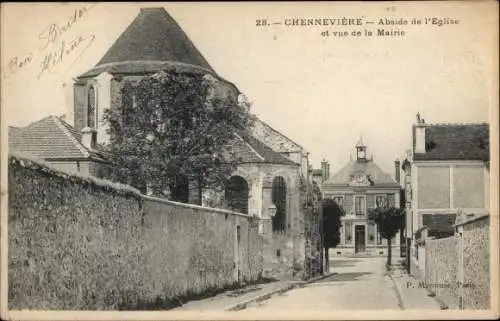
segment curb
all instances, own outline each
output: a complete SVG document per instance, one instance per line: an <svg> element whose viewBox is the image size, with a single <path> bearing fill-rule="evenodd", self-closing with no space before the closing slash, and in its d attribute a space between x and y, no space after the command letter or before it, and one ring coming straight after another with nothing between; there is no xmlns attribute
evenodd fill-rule
<svg viewBox="0 0 500 321"><path fill-rule="evenodd" d="M256 302L260 302L268 299L274 294L278 293L282 293L292 289L296 287L298 285L291 283L293 284L288 284L282 287L278 288L266 293L259 295L247 300L228 307L223 309L225 310L223 311L236 311L245 309L250 303Z"/></svg>
<svg viewBox="0 0 500 321"><path fill-rule="evenodd" d="M328 277L336 273L329 273L327 274L318 276L305 281L290 281L290 283L278 288L263 294L254 297L228 307L223 310L226 311L237 311L245 309L251 303L264 301L270 299L272 295L279 293L283 293L298 287L303 287L307 284L315 282Z"/></svg>
<svg viewBox="0 0 500 321"><path fill-rule="evenodd" d="M426 286L422 287L424 288L428 296L432 298L437 302L440 307L440 310L447 310L450 308L448 304L447 304L437 296L435 292L434 292ZM415 279L421 280L421 279L416 277L412 275L412 277L417 278Z"/></svg>
<svg viewBox="0 0 500 321"><path fill-rule="evenodd" d="M394 288L395 286L397 296L399 304L398 302L399 307L403 310L407 307L407 304L405 304L405 300L403 298L404 296L401 289L397 283L394 279L391 271L387 271L389 272L387 274L392 281L393 283Z"/></svg>
<svg viewBox="0 0 500 321"><path fill-rule="evenodd" d="M304 281L303 280L304 284L307 284L315 282L326 278L333 275L338 274L339 273L334 272L330 272L316 277L314 277L308 280Z"/></svg>
<svg viewBox="0 0 500 321"><path fill-rule="evenodd" d="M404 295L401 289L398 285L396 281L394 279L392 275L392 272L387 273L393 282L396 289L400 307L404 310L407 306L407 304L405 304ZM437 302L440 307L440 310L445 310L449 309L449 306L442 300L436 296L436 294L427 287L422 287L425 289L427 296L431 297Z"/></svg>
<svg viewBox="0 0 500 321"><path fill-rule="evenodd" d="M433 292L433 291L426 287L424 287L426 291L428 296L433 298L439 305L441 310L448 310L449 308L450 307Z"/></svg>

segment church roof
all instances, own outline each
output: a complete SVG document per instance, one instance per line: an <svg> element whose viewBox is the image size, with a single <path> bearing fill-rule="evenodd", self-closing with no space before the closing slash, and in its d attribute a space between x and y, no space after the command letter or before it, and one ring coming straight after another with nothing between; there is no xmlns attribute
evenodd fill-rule
<svg viewBox="0 0 500 321"><path fill-rule="evenodd" d="M337 172L333 175L324 183L325 185L342 186L349 186L353 180L354 173L358 172L362 172L366 175L370 177L373 182L373 186L378 187L395 187L400 188L399 184L388 174L382 171L379 166L370 160L366 161L352 161L347 164L343 167Z"/></svg>
<svg viewBox="0 0 500 321"><path fill-rule="evenodd" d="M68 124L58 117L54 116L48 116L25 127L9 127L8 138L9 149L13 151L19 152L39 158L44 159L86 159L91 158L100 160L104 159L103 155L98 150L90 150L81 144L81 134Z"/></svg>
<svg viewBox="0 0 500 321"><path fill-rule="evenodd" d="M300 165L292 161L281 154L275 151L254 137L248 134L239 133L227 148L228 157L236 157L239 163L263 163L297 166Z"/></svg>
<svg viewBox="0 0 500 321"><path fill-rule="evenodd" d="M107 71L106 66L111 65L114 69L110 72L139 72L145 67L150 69L166 62L170 62L182 66L193 66L200 67L214 73L214 71L207 61L191 41L183 30L164 8L142 8L139 14L120 36L97 64L95 68L80 76L81 77L92 76L98 73L94 69L99 69L100 72ZM118 67L124 68L124 71Z"/></svg>

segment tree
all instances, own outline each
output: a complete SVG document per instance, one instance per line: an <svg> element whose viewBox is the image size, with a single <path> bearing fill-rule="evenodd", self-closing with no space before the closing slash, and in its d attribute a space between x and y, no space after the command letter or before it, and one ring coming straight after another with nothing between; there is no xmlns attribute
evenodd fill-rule
<svg viewBox="0 0 500 321"><path fill-rule="evenodd" d="M323 243L325 251L326 271L329 272L329 248L335 248L340 242L340 238L341 218L345 213L344 209L340 206L332 199L324 199L322 203L323 219Z"/></svg>
<svg viewBox="0 0 500 321"><path fill-rule="evenodd" d="M247 131L253 122L248 103L238 103L234 97L220 95L218 90L220 83L212 76L196 74L180 73L174 70L157 72L155 75L143 77L136 85L126 81L121 91L121 103L106 110L105 118L109 124L110 141L107 147L114 165L113 178L119 182L130 184L144 192L148 189L155 195L186 202L187 182L195 182L198 189L198 203L201 204L202 189L207 188L222 190L227 178L234 170L238 159L230 154L226 148L237 131Z"/></svg>
<svg viewBox="0 0 500 321"><path fill-rule="evenodd" d="M392 240L395 236L399 230L401 230L405 221L405 212L404 208L400 208L385 206L379 207L373 209L369 209L368 214L368 219L375 222L382 237L387 239L388 249L387 261L386 266L389 269L391 265L392 247Z"/></svg>

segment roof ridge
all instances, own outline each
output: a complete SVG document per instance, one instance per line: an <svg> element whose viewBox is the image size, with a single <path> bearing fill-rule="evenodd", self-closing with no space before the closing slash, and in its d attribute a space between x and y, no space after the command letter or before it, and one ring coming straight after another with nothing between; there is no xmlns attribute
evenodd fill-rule
<svg viewBox="0 0 500 321"><path fill-rule="evenodd" d="M489 123L483 122L473 122L455 123L448 123L445 122L441 123L433 123L423 124L430 127L433 126L451 126L449 127L456 126L489 126Z"/></svg>
<svg viewBox="0 0 500 321"><path fill-rule="evenodd" d="M71 142L82 152L83 156L87 158L88 157L90 156L89 151L86 147L81 144L74 136L64 124L65 122L57 116L51 115L51 119L55 122L58 127Z"/></svg>
<svg viewBox="0 0 500 321"><path fill-rule="evenodd" d="M42 118L38 120L34 121L23 127L21 127L19 128L25 129L39 123L49 119L52 119L52 117L57 117L53 115L49 115L47 116Z"/></svg>

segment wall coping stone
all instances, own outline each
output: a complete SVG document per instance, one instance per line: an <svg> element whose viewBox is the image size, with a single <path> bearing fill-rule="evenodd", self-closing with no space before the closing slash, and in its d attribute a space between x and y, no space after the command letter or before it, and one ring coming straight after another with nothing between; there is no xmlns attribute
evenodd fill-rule
<svg viewBox="0 0 500 321"><path fill-rule="evenodd" d="M122 195L139 197L142 195L140 191L128 185L123 184L100 179L92 176L89 176L62 170L46 162L31 155L17 152L9 152L9 163L15 163L23 167L32 169L71 181L85 185L91 184L90 185L106 190L111 190L116 193Z"/></svg>
<svg viewBox="0 0 500 321"><path fill-rule="evenodd" d="M477 221L489 218L491 214L487 213L481 213L483 214L478 214L472 217L468 218L466 218L462 221L453 225L456 227L466 225L471 223Z"/></svg>
<svg viewBox="0 0 500 321"><path fill-rule="evenodd" d="M138 198L177 206L191 209L214 212L221 214L227 214L249 218L249 215L228 210L201 206L192 204L187 204L145 195L138 190L128 185L122 184L100 179L90 176L67 172L57 168L50 164L42 160L32 156L18 152L9 152L9 163L13 162L22 166L23 167L37 170L81 184L90 184L101 189L110 190L121 195L131 195Z"/></svg>
<svg viewBox="0 0 500 321"><path fill-rule="evenodd" d="M217 213L222 214L227 214L249 218L250 216L245 214L229 210L200 206L199 205L182 203L168 200L150 196L148 196L141 194L141 198L144 199L156 202L163 203L171 205L198 210L208 211Z"/></svg>

